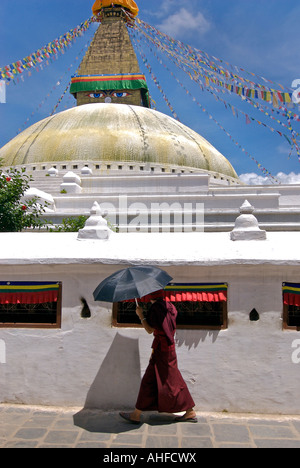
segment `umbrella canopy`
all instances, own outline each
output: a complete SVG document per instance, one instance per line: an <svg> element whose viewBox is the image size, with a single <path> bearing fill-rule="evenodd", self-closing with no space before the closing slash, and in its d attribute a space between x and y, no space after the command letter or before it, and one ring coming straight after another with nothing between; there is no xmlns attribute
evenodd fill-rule
<svg viewBox="0 0 300 468"><path fill-rule="evenodd" d="M164 288L172 279L167 273L159 268L150 266L137 266L120 270L110 276L100 283L93 293L95 301L114 302L123 301L141 297Z"/></svg>

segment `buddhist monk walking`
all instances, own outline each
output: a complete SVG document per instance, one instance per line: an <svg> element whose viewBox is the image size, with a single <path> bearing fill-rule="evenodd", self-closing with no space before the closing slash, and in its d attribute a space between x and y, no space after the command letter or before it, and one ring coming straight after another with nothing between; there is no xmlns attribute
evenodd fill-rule
<svg viewBox="0 0 300 468"><path fill-rule="evenodd" d="M185 412L184 416L176 417L174 421L191 422L197 422L197 418L194 409L195 404L178 368L174 337L176 329L176 323L177 311L173 304L160 298L156 299L157 294L151 294L151 306L145 319L142 307L137 306L136 312L145 330L150 334L154 334L154 340L152 346L152 355L148 366L142 380L139 393L134 411L130 413L121 412L120 416L134 424L140 424L141 415L143 411L154 411L172 413Z"/></svg>

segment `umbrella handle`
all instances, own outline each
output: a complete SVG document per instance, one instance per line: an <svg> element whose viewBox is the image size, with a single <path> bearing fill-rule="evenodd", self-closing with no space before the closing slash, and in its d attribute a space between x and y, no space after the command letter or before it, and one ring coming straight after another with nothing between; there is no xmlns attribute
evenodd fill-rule
<svg viewBox="0 0 300 468"><path fill-rule="evenodd" d="M139 305L137 299L138 298L135 298L136 306L139 307Z"/></svg>

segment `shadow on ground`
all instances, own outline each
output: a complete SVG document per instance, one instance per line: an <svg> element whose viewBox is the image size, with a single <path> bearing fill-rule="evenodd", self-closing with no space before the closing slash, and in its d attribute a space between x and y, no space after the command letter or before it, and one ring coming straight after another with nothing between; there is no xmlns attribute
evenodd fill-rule
<svg viewBox="0 0 300 468"><path fill-rule="evenodd" d="M143 413L142 425L134 425L120 417L118 411L112 412L110 408L130 408L134 408L140 385L141 379L141 373L138 340L122 336L117 333L113 341L87 394L83 409L73 416L74 425L84 429L90 432L109 433L120 433L134 430L138 430L145 424L153 425L170 424L174 423L174 416L169 414L161 413Z"/></svg>
<svg viewBox="0 0 300 468"><path fill-rule="evenodd" d="M162 413L159 414L155 413L144 413L142 417L142 421L141 425L134 425L122 419L117 412L112 413L94 409L86 409L84 408L73 416L74 425L75 425L89 432L110 433L120 433L135 430L139 430L145 424L154 426L174 424L174 420L175 416L173 415Z"/></svg>

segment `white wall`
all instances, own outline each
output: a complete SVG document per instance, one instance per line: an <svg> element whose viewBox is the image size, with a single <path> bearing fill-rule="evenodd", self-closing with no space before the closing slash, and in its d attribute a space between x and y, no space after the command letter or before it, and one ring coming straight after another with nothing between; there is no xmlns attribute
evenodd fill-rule
<svg viewBox="0 0 300 468"><path fill-rule="evenodd" d="M5 359L0 360L0 402L9 402L31 404L77 406L95 406L103 409L131 407L135 403L141 375L145 370L150 356L152 339L145 331L137 329L115 329L111 327L111 306L93 302L91 294L102 279L120 268L120 265L106 265L102 267L98 265L59 265L1 266L0 281L31 281L54 280L63 282L63 313L62 330L30 329L0 329L0 341L5 350ZM283 281L300 282L300 267L264 265L190 266L164 267L177 282L229 282L228 302L229 326L225 331L177 330L177 350L179 366L195 400L199 411L224 411L300 414L299 377L300 364L292 363L293 341L300 338L298 332L282 330L282 307L281 286ZM86 297L92 312L92 318L81 319L81 296ZM255 307L260 315L260 321L249 322L249 313Z"/></svg>

